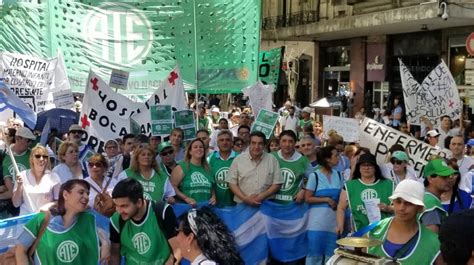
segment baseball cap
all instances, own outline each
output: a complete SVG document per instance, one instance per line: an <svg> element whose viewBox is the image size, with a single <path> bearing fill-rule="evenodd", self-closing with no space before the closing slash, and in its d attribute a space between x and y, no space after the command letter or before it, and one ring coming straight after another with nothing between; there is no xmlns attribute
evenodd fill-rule
<svg viewBox="0 0 474 265"><path fill-rule="evenodd" d="M436 137L440 135L440 133L435 129L428 131L426 135L430 137Z"/></svg>
<svg viewBox="0 0 474 265"><path fill-rule="evenodd" d="M409 161L409 157L408 156L405 152L401 151L395 151L391 156L391 157L401 161L405 161L407 162Z"/></svg>
<svg viewBox="0 0 474 265"><path fill-rule="evenodd" d="M19 127L21 128L18 128L15 134L15 136L18 136L26 139L35 140L36 138L32 132L28 128L24 127Z"/></svg>
<svg viewBox="0 0 474 265"><path fill-rule="evenodd" d="M84 132L84 130L81 126L77 124L74 124L69 127L69 131L67 132L76 131L80 131Z"/></svg>
<svg viewBox="0 0 474 265"><path fill-rule="evenodd" d="M397 185L393 194L389 197L390 201L395 199L400 198L411 203L415 205L424 206L423 200L424 196L425 188L424 190L424 185L417 181L410 179L404 179Z"/></svg>
<svg viewBox="0 0 474 265"><path fill-rule="evenodd" d="M375 156L369 153L365 153L360 156L357 164L359 165L363 163L369 163L375 166L377 165L376 161Z"/></svg>
<svg viewBox="0 0 474 265"><path fill-rule="evenodd" d="M302 112L311 113L312 111L313 110L309 107L304 107L302 110Z"/></svg>
<svg viewBox="0 0 474 265"><path fill-rule="evenodd" d="M214 106L211 110L211 112L220 112L219 108L215 107Z"/></svg>
<svg viewBox="0 0 474 265"><path fill-rule="evenodd" d="M428 162L423 171L423 176L426 178L433 175L445 177L446 177L450 176L458 171L455 171L455 170L448 166L446 162L442 159L435 159Z"/></svg>
<svg viewBox="0 0 474 265"><path fill-rule="evenodd" d="M166 148L171 147L172 147L170 142L169 141L165 141L161 143L160 143L158 147L158 152L160 153L166 149Z"/></svg>

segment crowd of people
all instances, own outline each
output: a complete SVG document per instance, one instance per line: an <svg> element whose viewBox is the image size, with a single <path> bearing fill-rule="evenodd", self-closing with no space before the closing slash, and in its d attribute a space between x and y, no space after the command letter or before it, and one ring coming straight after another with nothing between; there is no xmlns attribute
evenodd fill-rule
<svg viewBox="0 0 474 265"><path fill-rule="evenodd" d="M183 129L175 128L165 137L128 134L119 139L105 139L104 152L96 153L81 141L85 132L80 125L72 125L59 144L41 146L37 135L27 128L13 122L3 134L0 192L0 219L39 212L51 204L50 211L40 213L27 223L20 235L16 249L16 259L21 265L31 257L30 248L35 249L34 261L38 264L74 263L95 264L100 261L119 265L123 256L127 264L172 264L183 257L193 264L243 264L231 232L212 211L212 207L227 207L242 203L252 207L259 207L265 199L283 205L308 203L308 255L292 262L276 260L270 250L268 264L325 264L335 252L337 239L359 232L382 241L380 246L368 248L369 253L405 264L467 264L474 261L472 210L465 212L472 207L474 160L468 150L469 135L463 127L453 127L453 121L447 116L442 117L438 129L427 122L423 134L411 136L426 139L427 144L451 150L452 155L448 159L432 156L422 172L416 172L404 147L400 145L391 146L389 159L384 164L379 164L369 149L356 143L347 143L337 131L324 132L323 124L312 117L314 109L307 107L300 109L287 101L279 111L280 118L273 137L269 139L260 131L251 131L255 116L249 108L234 108L224 114L218 107L199 103L196 114L198 125L195 139L185 143ZM396 107L389 125L409 134L410 130L403 130L402 108ZM94 213L110 217L110 231L95 227ZM175 203L189 204L193 209L176 218L172 208ZM210 207L195 208L204 203ZM458 230L461 222L465 230Z"/></svg>

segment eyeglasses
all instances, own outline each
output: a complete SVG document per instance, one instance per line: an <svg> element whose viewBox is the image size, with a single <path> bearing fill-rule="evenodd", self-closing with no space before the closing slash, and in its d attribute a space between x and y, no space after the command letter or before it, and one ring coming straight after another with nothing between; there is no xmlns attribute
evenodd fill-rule
<svg viewBox="0 0 474 265"><path fill-rule="evenodd" d="M161 152L160 155L165 156L172 155L174 152L174 150L170 150L166 152L165 150L165 152Z"/></svg>
<svg viewBox="0 0 474 265"><path fill-rule="evenodd" d="M42 159L46 160L50 157L47 155L36 154L33 156L37 159L44 158Z"/></svg>
<svg viewBox="0 0 474 265"><path fill-rule="evenodd" d="M73 130L68 133L75 134L82 134L83 132L84 131L77 130Z"/></svg>
<svg viewBox="0 0 474 265"><path fill-rule="evenodd" d="M395 159L391 159L391 163L394 164L400 165L404 163L406 161Z"/></svg>
<svg viewBox="0 0 474 265"><path fill-rule="evenodd" d="M241 147L244 145L242 144L234 144L234 146Z"/></svg>
<svg viewBox="0 0 474 265"><path fill-rule="evenodd" d="M90 162L89 161L88 166L92 168L94 167L98 167L96 168L102 167L102 163L96 163Z"/></svg>
<svg viewBox="0 0 474 265"><path fill-rule="evenodd" d="M105 147L107 149L115 149L119 147L114 145L110 145Z"/></svg>

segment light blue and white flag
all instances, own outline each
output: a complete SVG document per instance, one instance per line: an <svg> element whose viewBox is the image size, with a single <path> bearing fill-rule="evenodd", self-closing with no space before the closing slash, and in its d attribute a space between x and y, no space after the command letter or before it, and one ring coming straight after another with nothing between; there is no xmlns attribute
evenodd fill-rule
<svg viewBox="0 0 474 265"><path fill-rule="evenodd" d="M307 235L306 235L308 219L308 208L307 204L299 204L293 203L284 205L268 201L264 201L260 207L261 214L263 214L270 251L272 258L282 262L294 261L303 258L307 255Z"/></svg>
<svg viewBox="0 0 474 265"><path fill-rule="evenodd" d="M37 119L36 113L34 112L32 108L25 103L14 93L10 89L1 79L0 81L0 104L4 104L5 106L0 107L0 112L8 108L14 111L23 121L29 128L35 128L36 123Z"/></svg>

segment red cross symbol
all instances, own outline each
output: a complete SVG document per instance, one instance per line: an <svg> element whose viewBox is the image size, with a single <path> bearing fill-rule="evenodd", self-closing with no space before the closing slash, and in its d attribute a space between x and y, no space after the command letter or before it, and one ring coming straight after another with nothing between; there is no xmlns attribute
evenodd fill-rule
<svg viewBox="0 0 474 265"><path fill-rule="evenodd" d="M97 91L99 87L98 88L97 82L98 84L98 79L96 78L92 79L90 81L93 85L92 89Z"/></svg>
<svg viewBox="0 0 474 265"><path fill-rule="evenodd" d="M82 124L81 127L84 129L88 126L92 125L89 123L91 122L89 122L86 114L84 114L82 118L80 120Z"/></svg>
<svg viewBox="0 0 474 265"><path fill-rule="evenodd" d="M174 70L173 72L171 72L169 77L168 78L169 83L173 85L175 85L175 80L179 77Z"/></svg>
<svg viewBox="0 0 474 265"><path fill-rule="evenodd" d="M449 100L448 104L450 108L452 108L454 104L454 102L450 100Z"/></svg>

